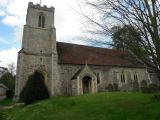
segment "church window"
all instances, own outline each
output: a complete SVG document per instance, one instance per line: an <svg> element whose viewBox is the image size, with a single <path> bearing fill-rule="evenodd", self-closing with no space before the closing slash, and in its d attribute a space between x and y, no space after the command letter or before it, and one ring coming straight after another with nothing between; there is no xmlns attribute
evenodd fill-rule
<svg viewBox="0 0 160 120"><path fill-rule="evenodd" d="M44 28L45 26L45 19L44 15L40 14L39 17L38 23L38 27Z"/></svg>
<svg viewBox="0 0 160 120"><path fill-rule="evenodd" d="M97 73L97 84L100 84L100 73Z"/></svg>
<svg viewBox="0 0 160 120"><path fill-rule="evenodd" d="M124 83L125 83L125 74L123 72L121 75L121 82Z"/></svg>
<svg viewBox="0 0 160 120"><path fill-rule="evenodd" d="M138 79L138 77L136 73L134 75L134 80L137 81Z"/></svg>

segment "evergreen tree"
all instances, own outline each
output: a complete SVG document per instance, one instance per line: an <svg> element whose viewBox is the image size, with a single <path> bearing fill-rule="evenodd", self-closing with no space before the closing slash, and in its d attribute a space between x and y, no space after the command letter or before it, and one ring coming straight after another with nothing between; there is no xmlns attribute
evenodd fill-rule
<svg viewBox="0 0 160 120"><path fill-rule="evenodd" d="M47 87L46 87L43 74L38 71L35 71L33 75L29 76L28 80L25 87L23 89L20 95L20 99L27 104L30 104L37 101L49 98L49 93Z"/></svg>
<svg viewBox="0 0 160 120"><path fill-rule="evenodd" d="M0 79L1 84L2 83L6 86L11 90L14 90L15 88L15 76L14 76L10 73L8 72L3 75L2 76Z"/></svg>

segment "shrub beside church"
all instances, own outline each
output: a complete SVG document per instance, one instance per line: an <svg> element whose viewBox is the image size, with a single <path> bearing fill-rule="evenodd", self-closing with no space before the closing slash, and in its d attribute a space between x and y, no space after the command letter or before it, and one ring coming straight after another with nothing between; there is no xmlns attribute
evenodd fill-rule
<svg viewBox="0 0 160 120"><path fill-rule="evenodd" d="M28 80L25 87L23 89L20 95L20 100L25 103L28 104L30 104L37 101L49 98L49 93L47 87L46 87L43 74L37 71L35 71L33 75L29 76Z"/></svg>

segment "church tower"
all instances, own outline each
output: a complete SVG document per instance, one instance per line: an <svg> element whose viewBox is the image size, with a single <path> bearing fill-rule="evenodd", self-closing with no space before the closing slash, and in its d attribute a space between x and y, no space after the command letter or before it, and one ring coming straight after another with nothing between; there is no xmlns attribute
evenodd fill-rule
<svg viewBox="0 0 160 120"><path fill-rule="evenodd" d="M58 94L59 88L57 88L58 80L58 69L57 60L56 39L56 31L54 25L54 8L52 7L48 8L47 6L42 6L38 4L35 5L31 2L29 2L27 12L26 21L26 25L24 25L23 36L22 44L22 48L19 52L18 56L17 71L17 75L15 92L15 96L19 96L21 91L25 85L28 79L28 77L34 73L34 71L38 70L42 72L45 78L45 82L47 87L48 87L50 94L50 95L54 95Z"/></svg>

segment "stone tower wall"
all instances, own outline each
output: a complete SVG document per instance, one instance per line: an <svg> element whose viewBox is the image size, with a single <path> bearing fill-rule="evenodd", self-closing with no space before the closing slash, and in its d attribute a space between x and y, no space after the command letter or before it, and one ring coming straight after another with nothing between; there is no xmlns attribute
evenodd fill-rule
<svg viewBox="0 0 160 120"><path fill-rule="evenodd" d="M48 8L45 6L41 7L40 5L33 5L33 3L29 3L28 9L27 12L26 24L24 27L22 44L22 48L20 51L18 55L17 72L15 95L18 96L25 85L29 76L29 75L33 74L35 70L41 70L44 74L45 78L45 82L48 88L51 95L57 94L59 94L55 92L55 84L58 84L58 68L57 61L56 40L56 31L54 27L54 8ZM38 19L40 14L44 14L42 15L45 16L45 24L44 28L39 27L38 24ZM58 88L56 88L56 89L58 93Z"/></svg>
<svg viewBox="0 0 160 120"><path fill-rule="evenodd" d="M40 6L39 4L35 5L31 2L28 4L28 6L26 20L26 24L33 27L37 27L38 25L38 18L40 14L44 15L46 19L45 20L45 28L54 28L54 8L52 7L48 8L47 6Z"/></svg>

